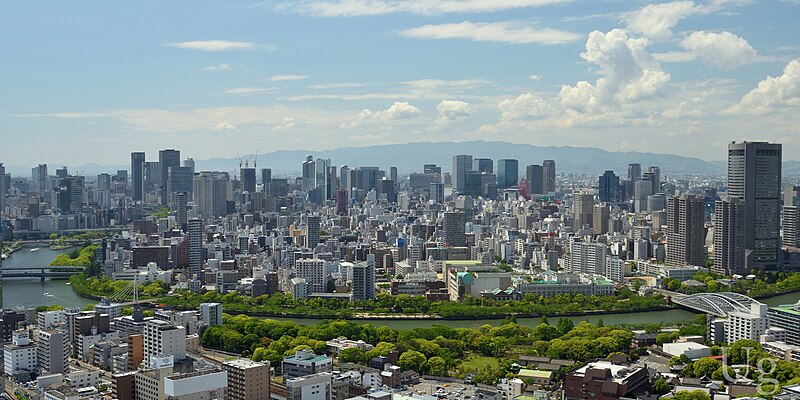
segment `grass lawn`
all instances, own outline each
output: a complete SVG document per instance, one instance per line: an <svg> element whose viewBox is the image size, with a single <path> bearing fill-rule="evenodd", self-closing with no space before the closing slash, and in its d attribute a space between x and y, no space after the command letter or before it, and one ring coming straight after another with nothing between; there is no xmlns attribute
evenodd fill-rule
<svg viewBox="0 0 800 400"><path fill-rule="evenodd" d="M463 372L476 372L482 370L488 366L494 369L499 369L499 362L496 358L483 356L473 355L458 365L458 369Z"/></svg>

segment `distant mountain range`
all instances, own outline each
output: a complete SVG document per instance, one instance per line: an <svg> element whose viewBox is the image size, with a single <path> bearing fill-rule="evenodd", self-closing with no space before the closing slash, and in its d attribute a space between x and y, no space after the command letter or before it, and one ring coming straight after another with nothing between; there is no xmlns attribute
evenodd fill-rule
<svg viewBox="0 0 800 400"><path fill-rule="evenodd" d="M257 159L259 168L272 168L274 176L296 176L300 174L301 164L307 154L316 158L330 158L333 165L376 166L387 169L391 166L396 166L401 174L421 172L424 164L438 164L445 172L452 169L452 155L465 154L493 159L508 158L519 160L521 172L526 165L539 164L546 159L555 159L558 173L573 173L599 175L606 169L614 170L619 176L625 176L628 163L641 163L644 169L651 165L660 166L663 175L704 174L725 174L726 161L707 161L696 158L665 154L638 152L615 152L589 147L570 147L538 146L497 141L470 141L466 142L428 142L360 147L348 147L323 151L296 151L280 150L258 155ZM237 158L213 158L204 160L195 160L197 170L236 171L239 162ZM106 172L112 173L119 169L129 169L129 165L99 165L90 163L75 167L70 167L70 171L90 175ZM785 161L783 169L784 176L800 176L800 161ZM30 176L30 167L20 167L6 166L7 171L16 176ZM252 160L253 155L241 157Z"/></svg>

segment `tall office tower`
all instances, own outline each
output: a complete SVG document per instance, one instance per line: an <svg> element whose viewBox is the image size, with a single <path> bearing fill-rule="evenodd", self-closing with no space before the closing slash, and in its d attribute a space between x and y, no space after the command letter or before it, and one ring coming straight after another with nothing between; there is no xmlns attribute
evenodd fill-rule
<svg viewBox="0 0 800 400"><path fill-rule="evenodd" d="M326 280L325 261L317 258L311 259L297 259L295 262L295 273L297 277L304 278L308 286L308 293L324 293L326 288Z"/></svg>
<svg viewBox="0 0 800 400"><path fill-rule="evenodd" d="M423 169L423 173L425 174L438 175L440 178L442 174L442 170L441 167L436 165L437 164L424 164Z"/></svg>
<svg viewBox="0 0 800 400"><path fill-rule="evenodd" d="M647 211L647 199L652 193L653 186L650 180L641 179L634 182L634 208L635 212L643 212Z"/></svg>
<svg viewBox="0 0 800 400"><path fill-rule="evenodd" d="M56 177L61 179L66 178L69 174L68 175L68 170L66 166L64 166L64 167L56 169Z"/></svg>
<svg viewBox="0 0 800 400"><path fill-rule="evenodd" d="M368 262L363 262L352 265L352 295L354 300L371 300L375 299L375 266Z"/></svg>
<svg viewBox="0 0 800 400"><path fill-rule="evenodd" d="M317 246L320 240L320 215L309 215L307 219L307 246L312 249Z"/></svg>
<svg viewBox="0 0 800 400"><path fill-rule="evenodd" d="M315 181L316 177L315 168L316 164L312 156L308 154L302 164L302 187L303 191L307 192L315 187Z"/></svg>
<svg viewBox="0 0 800 400"><path fill-rule="evenodd" d="M166 191L168 198L168 204L174 208L174 202L176 194L186 192L191 199L193 192L193 183L194 175L191 167L170 167L168 170L167 191Z"/></svg>
<svg viewBox="0 0 800 400"><path fill-rule="evenodd" d="M789 185L784 190L784 197L783 220L782 224L783 236L782 245L792 247L800 247L800 186Z"/></svg>
<svg viewBox="0 0 800 400"><path fill-rule="evenodd" d="M131 152L131 178L133 201L140 201L144 200L144 177L145 173L144 169L145 161L145 152Z"/></svg>
<svg viewBox="0 0 800 400"><path fill-rule="evenodd" d="M455 155L453 157L452 186L454 190L459 193L464 193L466 188L466 181L467 171L471 170L473 160L471 155Z"/></svg>
<svg viewBox="0 0 800 400"><path fill-rule="evenodd" d="M260 170L261 176L261 183L266 187L267 184L271 183L272 179L272 172L270 168L263 168Z"/></svg>
<svg viewBox="0 0 800 400"><path fill-rule="evenodd" d="M270 365L268 361L265 363L256 362L246 358L240 358L223 362L222 368L227 374L227 391L224 397L228 400L262 400L270 398Z"/></svg>
<svg viewBox="0 0 800 400"><path fill-rule="evenodd" d="M528 165L526 168L526 178L530 194L543 194L543 169L541 165Z"/></svg>
<svg viewBox="0 0 800 400"><path fill-rule="evenodd" d="M594 196L589 193L575 193L573 200L573 212L574 222L573 227L575 231L581 230L585 227L592 227L593 222L593 218Z"/></svg>
<svg viewBox="0 0 800 400"><path fill-rule="evenodd" d="M493 160L488 158L474 158L472 162L472 166L471 170L481 172L485 172L490 174L494 173L493 166Z"/></svg>
<svg viewBox="0 0 800 400"><path fill-rule="evenodd" d="M778 256L780 249L780 210L782 145L762 142L732 142L728 147L728 195L744 201L745 212L744 233L744 244L747 270L756 269L778 269Z"/></svg>
<svg viewBox="0 0 800 400"><path fill-rule="evenodd" d="M41 375L48 373L65 373L69 371L70 340L68 334L63 329L45 330L42 329L37 332L37 362Z"/></svg>
<svg viewBox="0 0 800 400"><path fill-rule="evenodd" d="M186 329L182 326L177 326L170 322L158 319L153 319L146 322L143 329L144 355L144 360L150 360L152 356L168 355L172 356L175 361L186 359Z"/></svg>
<svg viewBox="0 0 800 400"><path fill-rule="evenodd" d="M183 161L183 167L190 168L193 174L195 171L195 161L193 158L189 157Z"/></svg>
<svg viewBox="0 0 800 400"><path fill-rule="evenodd" d="M351 186L349 181L350 173L349 175L350 168L346 165L342 165L339 169L339 188L345 190L348 194Z"/></svg>
<svg viewBox="0 0 800 400"><path fill-rule="evenodd" d="M83 212L83 194L85 182L83 176L69 176L66 178L60 180L58 190L58 206L63 214L77 214Z"/></svg>
<svg viewBox="0 0 800 400"><path fill-rule="evenodd" d="M430 182L430 199L434 201L435 203L440 204L444 203L445 198L444 191L444 184L440 182Z"/></svg>
<svg viewBox="0 0 800 400"><path fill-rule="evenodd" d="M704 247L705 243L704 213L706 204L702 197L684 195L679 197L672 196L667 199L667 224L668 230L666 264L676 266L705 266L706 251Z"/></svg>
<svg viewBox="0 0 800 400"><path fill-rule="evenodd" d="M619 178L610 170L606 170L604 174L599 177L598 182L598 197L601 202L617 202L621 201L620 196L620 189Z"/></svg>
<svg viewBox="0 0 800 400"><path fill-rule="evenodd" d="M543 169L543 192L548 193L555 192L556 188L556 165L554 160L544 160L542 165Z"/></svg>
<svg viewBox="0 0 800 400"><path fill-rule="evenodd" d="M327 185L329 181L327 177L329 167L331 166L331 159L317 159L315 167L315 179L314 188L319 188L319 194L322 199L327 199L328 189Z"/></svg>
<svg viewBox="0 0 800 400"><path fill-rule="evenodd" d="M609 233L610 209L608 203L601 203L594 205L592 215L593 221L593 229L596 234L605 234Z"/></svg>
<svg viewBox="0 0 800 400"><path fill-rule="evenodd" d="M641 179L642 174L641 169L641 164L637 163L630 163L629 165L628 163L627 177L629 181L635 181Z"/></svg>
<svg viewBox="0 0 800 400"><path fill-rule="evenodd" d="M227 200L231 199L232 190L232 186L227 172L214 172L204 171L194 177L193 182L193 192L192 196L199 216L203 218L210 218L222 216L227 214Z"/></svg>
<svg viewBox="0 0 800 400"><path fill-rule="evenodd" d="M111 175L107 173L102 173L97 175L97 189L100 190L109 190L111 189L111 185L112 179Z"/></svg>
<svg viewBox="0 0 800 400"><path fill-rule="evenodd" d="M196 275L201 281L204 279L203 268L203 220L198 218L193 218L188 220L187 225L187 230L189 238L188 252L189 254L189 262L188 273L190 280Z"/></svg>
<svg viewBox="0 0 800 400"><path fill-rule="evenodd" d="M444 213L443 226L443 232L445 245L451 247L462 247L466 246L466 231L465 233L466 216L464 212L460 211L448 211Z"/></svg>
<svg viewBox="0 0 800 400"><path fill-rule="evenodd" d="M575 273L583 273L605 275L606 271L607 247L604 243L584 242L571 242L570 246L569 271Z"/></svg>
<svg viewBox="0 0 800 400"><path fill-rule="evenodd" d="M338 168L334 166L327 166L326 183L326 199L335 199L335 195L339 188L339 181L337 176ZM395 176L396 174L396 168L395 170Z"/></svg>
<svg viewBox="0 0 800 400"><path fill-rule="evenodd" d="M652 188L652 194L661 193L661 180L660 167L656 166L649 166L647 173L651 176Z"/></svg>
<svg viewBox="0 0 800 400"><path fill-rule="evenodd" d="M745 236L746 204L738 198L733 197L716 201L714 217L714 260L712 271L724 275L747 274L747 269L745 263Z"/></svg>
<svg viewBox="0 0 800 400"><path fill-rule="evenodd" d="M0 215L5 211L5 198L8 188L6 187L5 170L3 163L0 163Z"/></svg>
<svg viewBox="0 0 800 400"><path fill-rule="evenodd" d="M187 192L181 192L176 195L176 207L177 211L176 216L176 221L180 229L185 232L187 230L188 218L188 196Z"/></svg>
<svg viewBox="0 0 800 400"><path fill-rule="evenodd" d="M168 194L167 190L169 175L169 167L180 167L181 163L180 158L180 151L172 149L166 149L159 151L159 161L160 177L161 177L159 186L160 204L163 205L168 205Z"/></svg>
<svg viewBox="0 0 800 400"><path fill-rule="evenodd" d="M242 192L247 192L251 194L255 193L256 187L256 168L240 168L240 176L242 184Z"/></svg>
<svg viewBox="0 0 800 400"><path fill-rule="evenodd" d="M347 215L348 207L348 197L346 189L339 189L336 193L336 206L337 214L341 216L343 215Z"/></svg>
<svg viewBox="0 0 800 400"><path fill-rule="evenodd" d="M48 183L48 173L47 164L40 164L36 167L32 168L32 183L36 192L42 193L50 189Z"/></svg>
<svg viewBox="0 0 800 400"><path fill-rule="evenodd" d="M506 189L517 186L519 179L519 164L517 159L499 159L497 165L498 165L497 172L497 179L498 189Z"/></svg>
<svg viewBox="0 0 800 400"><path fill-rule="evenodd" d="M161 179L160 174L160 167L158 162L147 162L147 160L144 164L143 188L143 199L147 193L157 192L160 184Z"/></svg>
<svg viewBox="0 0 800 400"><path fill-rule="evenodd" d="M397 194L395 188L395 182L389 179L383 178L385 179L380 180L377 189L377 193L385 195L388 203L397 203Z"/></svg>
<svg viewBox="0 0 800 400"><path fill-rule="evenodd" d="M391 167L390 168L389 179L396 183L398 182L398 171L397 167L393 166Z"/></svg>

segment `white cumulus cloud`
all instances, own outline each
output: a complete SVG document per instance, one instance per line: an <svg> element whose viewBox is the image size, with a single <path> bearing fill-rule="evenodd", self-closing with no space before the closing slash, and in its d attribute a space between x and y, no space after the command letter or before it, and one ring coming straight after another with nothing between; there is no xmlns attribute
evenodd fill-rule
<svg viewBox="0 0 800 400"><path fill-rule="evenodd" d="M446 39L459 38L477 41L486 41L519 44L537 43L550 45L570 42L580 39L580 34L549 28L538 28L518 21L484 22L476 22L465 21L460 23L430 24L401 31L400 34L407 37L429 39Z"/></svg>
<svg viewBox="0 0 800 400"><path fill-rule="evenodd" d="M679 21L693 14L702 12L702 9L696 5L693 1L675 1L666 3L650 4L637 11L627 14L625 17L628 29L642 34L649 38L658 39L664 39L669 38L672 34L672 28L676 26Z"/></svg>
<svg viewBox="0 0 800 400"><path fill-rule="evenodd" d="M520 121L534 118L539 118L550 114L553 110L552 105L546 100L539 97L532 93L523 93L515 98L506 99L500 102L498 106L501 113L500 121L505 122Z"/></svg>
<svg viewBox="0 0 800 400"><path fill-rule="evenodd" d="M693 54L704 63L723 70L732 70L744 65L758 61L758 57L757 53L746 40L736 35L726 31L719 33L712 32L696 31L687 36L681 43L682 47Z"/></svg>
<svg viewBox="0 0 800 400"><path fill-rule="evenodd" d="M395 102L386 110L373 111L369 109L365 109L358 113L351 123L345 127L354 127L369 123L382 122L386 122L396 120L410 119L418 116L421 112L418 108L406 102Z"/></svg>
<svg viewBox="0 0 800 400"><path fill-rule="evenodd" d="M758 83L757 87L752 90L744 96L739 103L728 111L732 113L744 112L745 113L755 113L759 114L771 112L783 107L790 106L796 107L800 105L800 59L795 59L788 63L785 67L782 75L775 77L770 76Z"/></svg>
<svg viewBox="0 0 800 400"><path fill-rule="evenodd" d="M232 123L223 121L224 122L220 122L216 125L215 125L214 129L218 131L231 131L236 130L236 126Z"/></svg>
<svg viewBox="0 0 800 400"><path fill-rule="evenodd" d="M452 123L462 121L469 117L473 111L469 103L457 100L442 100L436 107L438 114L438 116L431 129L434 130L440 130Z"/></svg>
<svg viewBox="0 0 800 400"><path fill-rule="evenodd" d="M598 106L614 103L623 104L651 97L659 93L670 80L670 75L661 70L657 62L646 50L647 39L629 37L624 30L615 29L607 33L596 31L590 33L586 45L586 51L580 55L583 59L598 66L600 76L594 84L584 81L577 82L575 86L563 85L559 97L563 105L580 110L590 110Z"/></svg>

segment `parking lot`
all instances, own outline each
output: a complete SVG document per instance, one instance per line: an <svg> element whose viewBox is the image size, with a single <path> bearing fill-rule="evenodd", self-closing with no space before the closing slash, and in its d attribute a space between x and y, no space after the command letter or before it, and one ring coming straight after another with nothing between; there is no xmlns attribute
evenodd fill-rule
<svg viewBox="0 0 800 400"><path fill-rule="evenodd" d="M409 387L408 389L401 392L402 394L409 395L413 394L422 395L431 395L443 399L480 399L484 397L479 393L475 393L479 390L476 386L455 382L447 382L435 380L429 380L421 379L420 383Z"/></svg>

